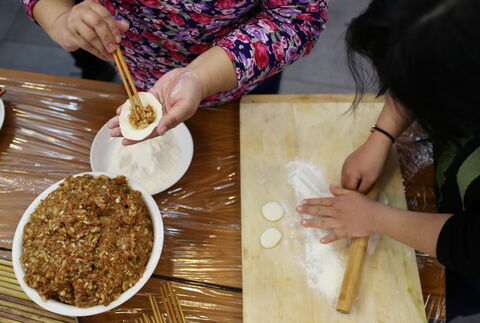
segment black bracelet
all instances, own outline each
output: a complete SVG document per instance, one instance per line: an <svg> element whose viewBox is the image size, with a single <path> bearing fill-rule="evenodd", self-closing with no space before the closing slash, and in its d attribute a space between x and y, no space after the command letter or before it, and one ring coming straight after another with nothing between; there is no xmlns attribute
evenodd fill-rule
<svg viewBox="0 0 480 323"><path fill-rule="evenodd" d="M395 143L395 139L391 134L384 130L380 128L379 128L376 124L372 126L371 130L372 134L374 131L378 131L382 133L388 137L392 142L392 144Z"/></svg>

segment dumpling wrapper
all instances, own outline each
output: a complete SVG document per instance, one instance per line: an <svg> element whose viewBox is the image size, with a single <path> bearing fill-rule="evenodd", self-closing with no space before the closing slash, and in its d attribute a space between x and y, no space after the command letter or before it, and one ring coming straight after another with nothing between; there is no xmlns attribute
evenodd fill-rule
<svg viewBox="0 0 480 323"><path fill-rule="evenodd" d="M277 229L276 228L270 227L263 232L260 238L260 243L263 248L269 249L275 247L280 241L282 237L282 236L281 232Z"/></svg>
<svg viewBox="0 0 480 323"><path fill-rule="evenodd" d="M123 137L133 140L140 140L144 139L149 136L158 124L162 116L162 106L159 102L154 95L148 92L139 92L138 94L144 106L150 105L152 107L156 114L155 120L145 128L141 129L134 128L131 124L129 120L129 116L132 107L129 99L123 104L119 118L119 126L121 130Z"/></svg>

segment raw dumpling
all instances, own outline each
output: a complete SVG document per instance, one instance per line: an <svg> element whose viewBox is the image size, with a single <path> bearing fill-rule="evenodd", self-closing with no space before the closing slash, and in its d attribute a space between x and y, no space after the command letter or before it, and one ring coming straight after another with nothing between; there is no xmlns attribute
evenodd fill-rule
<svg viewBox="0 0 480 323"><path fill-rule="evenodd" d="M148 92L139 92L138 94L144 106L150 105L152 107L156 114L155 120L145 128L141 129L134 128L131 124L129 120L129 115L131 112L131 104L129 99L123 104L121 112L119 118L119 124L123 137L133 140L141 140L149 136L158 124L160 119L162 116L162 106L159 102L154 95Z"/></svg>

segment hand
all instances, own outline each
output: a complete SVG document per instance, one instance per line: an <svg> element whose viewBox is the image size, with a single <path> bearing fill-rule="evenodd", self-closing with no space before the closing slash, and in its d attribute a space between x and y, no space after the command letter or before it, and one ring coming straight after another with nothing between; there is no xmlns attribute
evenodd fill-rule
<svg viewBox="0 0 480 323"><path fill-rule="evenodd" d="M159 100L163 108L163 115L158 124L150 136L144 139L144 140L163 135L166 132L192 116L196 111L204 96L201 82L194 72L188 68L177 68L167 73L159 79L149 91ZM119 126L118 117L116 116L108 122L111 136L116 137L122 136ZM137 143L138 141L123 139L122 144L129 145ZM117 115L121 112L120 107L117 111Z"/></svg>
<svg viewBox="0 0 480 323"><path fill-rule="evenodd" d="M374 201L359 193L347 190L331 185L330 190L334 195L334 197L328 198L319 198L307 199L296 209L299 213L312 215L314 219L302 219L301 224L306 227L333 230L330 234L321 238L320 243L330 243L343 238L368 236L376 231L375 215L379 213L383 204Z"/></svg>
<svg viewBox="0 0 480 323"><path fill-rule="evenodd" d="M378 178L382 171L387 158L389 149L391 145L388 138L374 138L375 132L366 142L347 157L342 168L342 178L341 182L343 187L350 190L358 191L365 194Z"/></svg>
<svg viewBox="0 0 480 323"><path fill-rule="evenodd" d="M73 51L81 48L104 60L112 60L111 53L115 52L115 44L121 42L121 33L128 30L128 23L124 21L116 21L105 7L99 4L94 0L86 0L75 6L58 17L47 31L53 40L58 43L61 47L68 51Z"/></svg>

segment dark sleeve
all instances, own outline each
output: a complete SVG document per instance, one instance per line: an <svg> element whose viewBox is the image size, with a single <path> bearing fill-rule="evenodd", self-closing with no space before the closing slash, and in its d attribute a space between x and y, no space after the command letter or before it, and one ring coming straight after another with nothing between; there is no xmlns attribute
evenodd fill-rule
<svg viewBox="0 0 480 323"><path fill-rule="evenodd" d="M467 273L480 274L480 212L475 213L465 212L466 213L455 214L446 221L439 235L436 248L437 258L445 267L451 270Z"/></svg>

